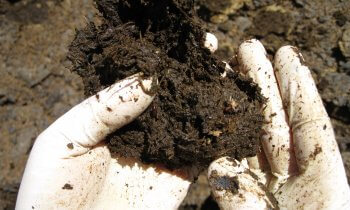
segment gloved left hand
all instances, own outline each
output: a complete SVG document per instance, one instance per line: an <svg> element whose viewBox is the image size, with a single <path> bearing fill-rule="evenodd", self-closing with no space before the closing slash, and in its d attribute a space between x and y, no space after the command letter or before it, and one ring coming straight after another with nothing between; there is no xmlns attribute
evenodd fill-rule
<svg viewBox="0 0 350 210"><path fill-rule="evenodd" d="M135 160L118 157L110 152L103 140L109 134L131 122L145 110L153 100L154 96L146 94L143 89L151 87L151 79L143 79L137 74L116 83L110 87L103 90L74 107L38 136L36 140L27 163L21 184L16 205L16 209L138 209L176 209L184 198L190 185L189 177L185 171L169 171L159 166L143 164Z"/></svg>

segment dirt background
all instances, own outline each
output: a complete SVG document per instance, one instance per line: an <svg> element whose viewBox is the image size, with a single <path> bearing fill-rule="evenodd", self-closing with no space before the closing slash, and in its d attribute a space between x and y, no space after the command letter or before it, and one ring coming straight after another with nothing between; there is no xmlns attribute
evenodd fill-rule
<svg viewBox="0 0 350 210"><path fill-rule="evenodd" d="M81 79L66 68L69 64L66 58L67 49L74 36L75 28L82 28L90 20L98 21L92 0L0 0L0 209L13 209L23 169L35 137L53 121L83 99L83 91ZM348 176L350 179L350 12L350 0L297 0L289 1L267 0L200 0L198 7L199 13L219 39L220 48L217 54L226 59L233 55L239 43L250 37L257 37L264 43L269 53L274 53L281 45L290 44L298 46L301 50L312 71L327 109L331 117ZM181 209L205 209L214 205L208 197L210 194L205 177L201 176L193 186Z"/></svg>

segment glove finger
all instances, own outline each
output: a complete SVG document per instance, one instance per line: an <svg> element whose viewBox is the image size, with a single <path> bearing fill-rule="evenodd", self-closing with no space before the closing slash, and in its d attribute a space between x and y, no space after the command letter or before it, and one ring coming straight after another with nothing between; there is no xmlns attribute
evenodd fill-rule
<svg viewBox="0 0 350 210"><path fill-rule="evenodd" d="M285 109L289 117L289 124L292 130L296 158L299 169L302 174L306 169L313 170L318 173L325 166L341 164L341 160L335 139L331 123L318 92L310 71L303 63L304 61L301 55L295 47L287 46L278 50L275 59L276 75L281 93Z"/></svg>
<svg viewBox="0 0 350 210"><path fill-rule="evenodd" d="M40 139L56 139L50 143L46 142L49 146L56 147L55 152L61 157L70 157L79 155L89 150L89 147L93 146L104 139L109 134L132 121L144 111L153 100L154 94L148 92L152 85L152 79L143 80L141 76L137 74L120 81L92 96L74 107L64 115L57 120L37 138Z"/></svg>
<svg viewBox="0 0 350 210"><path fill-rule="evenodd" d="M296 159L299 170L299 175L292 178L275 194L279 202L281 208L291 208L289 207L308 209L344 209L340 207L349 203L350 193L343 165L334 135L332 125L324 107L309 69L304 64L304 60L302 56L295 47L287 46L278 50L275 59L276 75L284 105L289 117L289 124L292 130L293 140Z"/></svg>
<svg viewBox="0 0 350 210"><path fill-rule="evenodd" d="M274 184L270 186L270 191L276 191L279 187L295 170L295 160L291 145L290 131L286 119L285 112L283 108L282 102L277 83L271 63L267 57L267 54L262 44L258 40L252 39L254 40L249 40L242 43L239 48L237 57L239 65L239 69L242 73L250 76L254 82L258 84L261 89L261 92L267 99L263 112L266 122L263 126L264 133L262 137L262 144L266 157L271 168L271 172L278 180L273 182Z"/></svg>
<svg viewBox="0 0 350 210"><path fill-rule="evenodd" d="M213 196L218 203L221 209L265 209L272 208L276 206L271 197L266 194L266 189L264 189L264 185L255 178L255 174L251 173L248 168L248 164L245 159L240 162L234 159L226 157L224 157L215 161L209 166L208 173L208 177L209 183L211 187Z"/></svg>

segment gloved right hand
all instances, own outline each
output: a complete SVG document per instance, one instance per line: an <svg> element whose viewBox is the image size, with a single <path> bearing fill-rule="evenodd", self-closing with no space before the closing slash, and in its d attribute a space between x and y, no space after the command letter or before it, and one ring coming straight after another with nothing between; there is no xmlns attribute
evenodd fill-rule
<svg viewBox="0 0 350 210"><path fill-rule="evenodd" d="M208 177L215 198L222 209L269 209L273 208L286 209L350 209L350 191L341 157L330 120L323 105L308 67L305 66L303 57L294 46L281 47L276 54L274 61L274 70L261 43L256 40L250 40L243 43L239 48L237 59L238 63L238 70L243 74L247 74L262 88L262 93L268 100L263 110L266 123L263 127L264 131L262 138L262 152L255 157L246 159L240 162L229 158L221 158L213 162L209 168Z"/></svg>

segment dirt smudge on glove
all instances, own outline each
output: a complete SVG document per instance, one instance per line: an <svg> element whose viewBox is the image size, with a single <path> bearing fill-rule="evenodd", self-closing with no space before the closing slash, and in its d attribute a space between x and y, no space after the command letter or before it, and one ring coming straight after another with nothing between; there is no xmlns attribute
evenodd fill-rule
<svg viewBox="0 0 350 210"><path fill-rule="evenodd" d="M107 138L110 150L126 157L135 157L146 163L161 163L170 168L176 168L192 165L205 167L216 158L223 156L228 156L239 159L256 154L259 147L259 140L263 119L261 111L264 98L260 95L259 88L249 79L242 76L235 72L229 72L225 79L220 76L225 70L225 65L211 54L203 45L204 41L205 30L196 15L192 1L182 0L103 0L95 2L102 16L102 24L98 26L91 22L83 29L77 31L76 36L71 45L68 57L73 63L73 71L79 74L83 79L86 96L90 96L121 79L139 72L143 72L144 76L152 76L158 79L159 84L156 88L156 97L148 109L133 122L112 134Z"/></svg>

